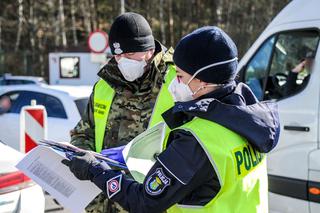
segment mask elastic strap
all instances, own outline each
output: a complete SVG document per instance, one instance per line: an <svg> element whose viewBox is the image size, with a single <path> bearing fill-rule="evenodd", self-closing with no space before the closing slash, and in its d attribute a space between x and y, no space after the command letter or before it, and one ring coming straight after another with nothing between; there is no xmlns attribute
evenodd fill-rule
<svg viewBox="0 0 320 213"><path fill-rule="evenodd" d="M238 59L236 56L235 58L228 60L215 63L211 64L201 68L194 73L194 74L189 80L187 84L188 86L189 84L194 77L202 71L212 67L220 65L225 64L238 60Z"/></svg>
<svg viewBox="0 0 320 213"><path fill-rule="evenodd" d="M194 95L200 91L202 89L206 87L218 87L226 85L224 84L209 84L205 86L200 86L194 93L193 91L193 95Z"/></svg>

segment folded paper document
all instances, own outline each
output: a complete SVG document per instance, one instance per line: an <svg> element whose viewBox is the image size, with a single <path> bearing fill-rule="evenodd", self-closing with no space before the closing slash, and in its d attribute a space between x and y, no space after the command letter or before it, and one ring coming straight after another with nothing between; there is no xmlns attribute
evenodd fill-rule
<svg viewBox="0 0 320 213"><path fill-rule="evenodd" d="M42 187L46 191L52 195L59 203L73 212L78 213L84 211L85 208L101 191L96 185L89 181L80 181L72 174L68 167L62 164L61 160L66 158L65 153L47 146L42 146L40 145L31 150L16 166L20 170Z"/></svg>
<svg viewBox="0 0 320 213"><path fill-rule="evenodd" d="M83 212L85 208L101 191L96 185L89 181L82 181L77 179L71 172L68 167L61 163L61 161L83 150L68 143L51 141L47 140L41 140L39 145L30 151L16 166L20 170L42 187L46 191L50 193L60 204L74 212ZM129 170L136 181L142 183L147 174L156 161L156 156L162 151L166 128L165 123L160 123L155 126L147 130L139 135L126 145L122 153L125 160L126 164L120 163L104 156L99 153L91 152L96 158L108 164L112 169Z"/></svg>
<svg viewBox="0 0 320 213"><path fill-rule="evenodd" d="M63 152L67 154L66 156L68 157L73 155L74 154L80 152L87 151L89 150L84 150L75 146L72 145L72 144L65 142L59 142L48 140L40 140L38 144L43 145L51 147L59 151ZM98 153L91 151L90 151L98 160L106 162L112 169L127 169L126 165L111 159L99 153Z"/></svg>

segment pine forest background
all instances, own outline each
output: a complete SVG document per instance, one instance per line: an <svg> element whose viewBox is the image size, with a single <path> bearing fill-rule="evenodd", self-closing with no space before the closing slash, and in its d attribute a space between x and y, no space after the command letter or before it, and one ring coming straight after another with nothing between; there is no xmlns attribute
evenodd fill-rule
<svg viewBox="0 0 320 213"><path fill-rule="evenodd" d="M238 46L240 58L277 13L290 1L288 0L170 0L0 0L0 75L4 73L10 73L18 75L32 75L48 77L48 53L56 51L76 51L87 50L87 40L89 33L97 29L108 32L113 19L124 11L130 11L142 14L149 22L153 31L155 38L167 46L174 46L181 37L199 27L207 25L215 25L220 27L230 35Z"/></svg>

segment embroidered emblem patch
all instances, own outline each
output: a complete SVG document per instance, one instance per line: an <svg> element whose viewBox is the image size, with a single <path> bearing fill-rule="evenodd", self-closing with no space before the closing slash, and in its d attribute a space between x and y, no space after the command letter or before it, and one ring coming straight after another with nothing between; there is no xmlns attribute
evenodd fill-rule
<svg viewBox="0 0 320 213"><path fill-rule="evenodd" d="M208 99L203 99L199 101L198 101L192 106L190 106L188 110L191 111L196 110L204 112L207 112L208 108L211 105L209 104L215 100L216 99L210 98L206 98Z"/></svg>
<svg viewBox="0 0 320 213"><path fill-rule="evenodd" d="M155 172L148 178L145 184L145 189L147 193L154 196L154 195L158 195L163 192L166 187L170 185L171 181L171 179L169 178L163 173L162 168L157 168Z"/></svg>
<svg viewBox="0 0 320 213"><path fill-rule="evenodd" d="M108 198L111 198L116 194L121 191L121 186L122 174L119 175L114 177L110 179L106 182L107 192Z"/></svg>
<svg viewBox="0 0 320 213"><path fill-rule="evenodd" d="M117 54L120 54L124 51L120 48L120 43L116 42L114 43L113 44L114 49L115 48L114 52Z"/></svg>

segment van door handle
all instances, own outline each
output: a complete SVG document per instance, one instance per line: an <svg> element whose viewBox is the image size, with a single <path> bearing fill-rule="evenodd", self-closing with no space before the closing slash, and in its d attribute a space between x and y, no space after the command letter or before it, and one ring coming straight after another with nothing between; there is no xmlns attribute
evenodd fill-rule
<svg viewBox="0 0 320 213"><path fill-rule="evenodd" d="M297 126L284 126L284 130L294 131L298 131L309 132L310 130L310 128L309 127Z"/></svg>

